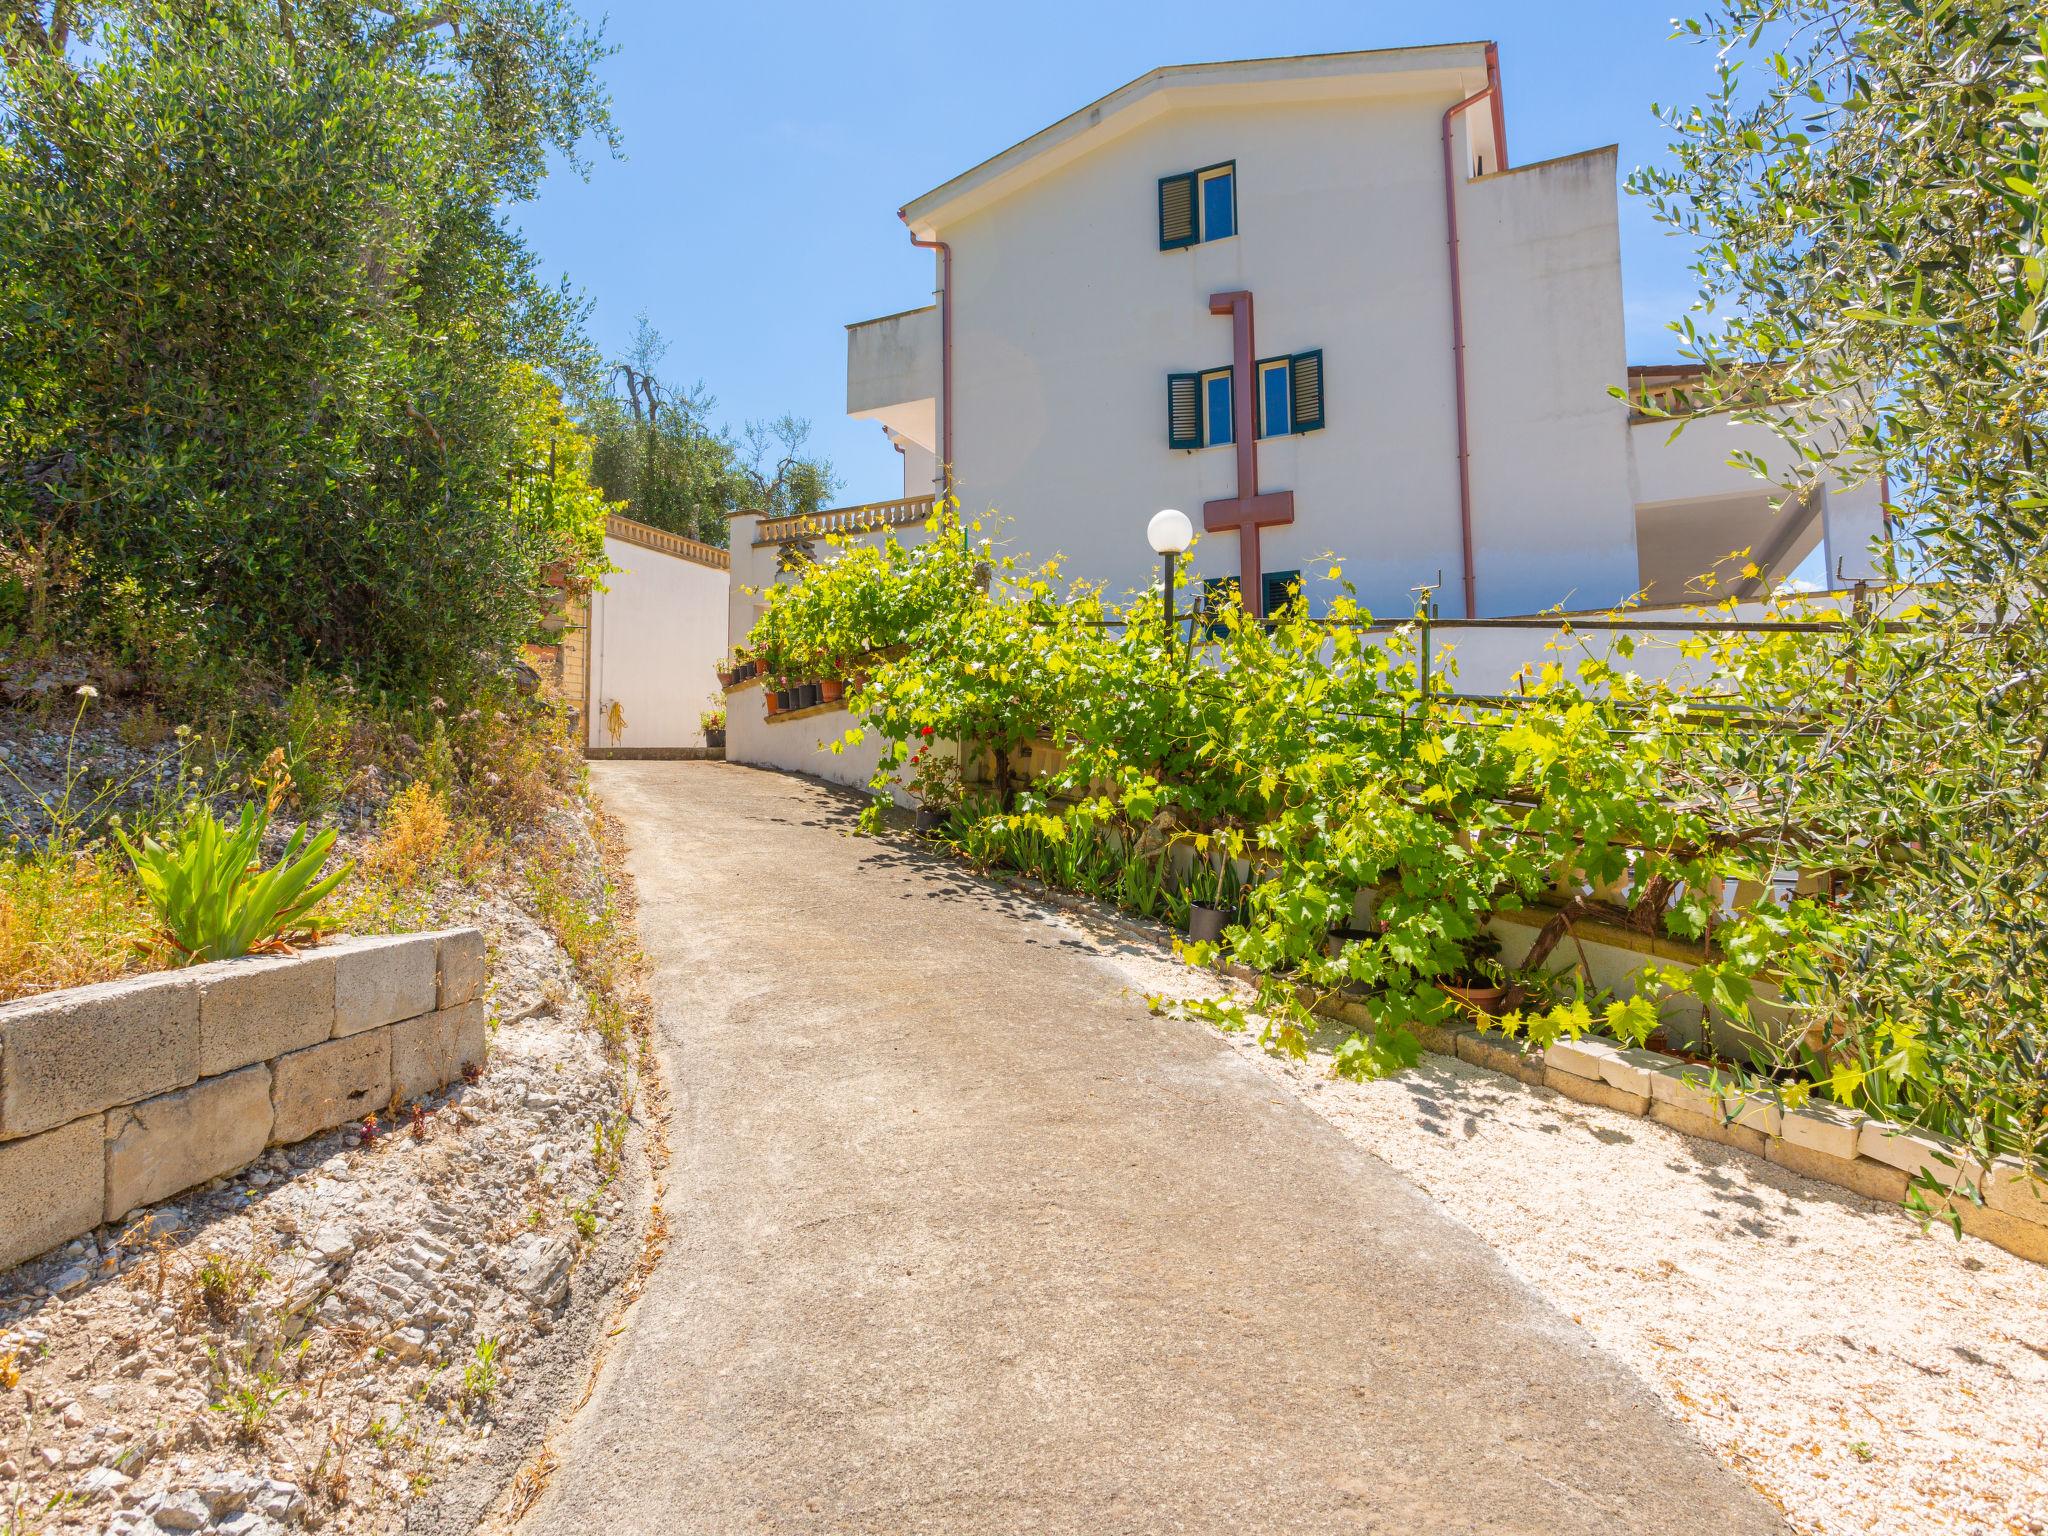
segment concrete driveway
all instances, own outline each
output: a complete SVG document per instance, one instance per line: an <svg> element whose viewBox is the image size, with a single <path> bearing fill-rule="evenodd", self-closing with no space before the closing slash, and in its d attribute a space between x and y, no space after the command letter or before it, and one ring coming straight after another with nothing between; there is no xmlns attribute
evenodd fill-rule
<svg viewBox="0 0 2048 1536"><path fill-rule="evenodd" d="M906 840L850 836L858 801L810 782L717 763L620 762L593 768L603 798L628 826L675 1108L668 1250L586 1409L555 1440L561 1468L522 1530L547 1533L828 1533L1500 1532L1744 1536L1784 1530L1777 1515L1665 1414L1646 1390L1409 1183L1259 1079L1203 1026L1150 1017L1142 993L1162 963L980 880Z"/></svg>

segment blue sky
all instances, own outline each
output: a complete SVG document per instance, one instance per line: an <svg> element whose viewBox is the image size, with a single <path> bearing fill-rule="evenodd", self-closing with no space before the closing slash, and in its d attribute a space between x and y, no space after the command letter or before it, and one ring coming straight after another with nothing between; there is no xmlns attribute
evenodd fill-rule
<svg viewBox="0 0 2048 1536"><path fill-rule="evenodd" d="M846 503L898 494L900 463L876 426L844 418L844 324L930 302L931 259L910 247L895 210L911 198L1153 67L1163 64L1491 38L1500 42L1511 154L1518 164L1618 142L1623 169L1658 159L1666 144L1651 104L1699 101L1711 84L1712 53L1668 39L1671 7L1646 0L1481 0L1439 20L1431 7L1369 0L1177 0L1172 4L1040 0L1032 5L775 3L707 7L670 0L578 0L622 49L607 65L626 158L598 160L587 182L561 173L515 215L550 273L564 273L596 302L593 332L608 352L622 349L643 309L672 344L663 370L680 383L701 379L718 399L717 416L732 425L789 411L813 421L813 443L836 462ZM1686 250L1624 195L1621 227L1631 362L1671 359L1675 342L1663 329L1691 299Z"/></svg>

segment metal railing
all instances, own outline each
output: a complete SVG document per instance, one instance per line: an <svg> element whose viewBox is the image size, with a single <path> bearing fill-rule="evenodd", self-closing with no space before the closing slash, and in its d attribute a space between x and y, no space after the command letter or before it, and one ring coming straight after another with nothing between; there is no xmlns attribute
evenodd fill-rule
<svg viewBox="0 0 2048 1536"><path fill-rule="evenodd" d="M936 499L932 494L858 506L823 510L815 513L763 519L757 526L756 544L782 543L801 538L864 533L889 528L921 524L931 517Z"/></svg>

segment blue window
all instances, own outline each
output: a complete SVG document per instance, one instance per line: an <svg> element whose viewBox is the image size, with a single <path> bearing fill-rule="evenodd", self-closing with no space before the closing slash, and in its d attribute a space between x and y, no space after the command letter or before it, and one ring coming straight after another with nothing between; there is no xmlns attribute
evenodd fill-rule
<svg viewBox="0 0 2048 1536"><path fill-rule="evenodd" d="M1323 390L1323 358L1319 350L1260 360L1258 367L1259 435L1263 438L1319 431L1325 424Z"/></svg>
<svg viewBox="0 0 2048 1536"><path fill-rule="evenodd" d="M1203 374L1203 446L1216 446L1235 442L1232 427L1232 370L1226 369Z"/></svg>
<svg viewBox="0 0 2048 1536"><path fill-rule="evenodd" d="M1261 362L1259 369L1261 416L1260 437L1285 435L1291 432L1291 368L1289 360Z"/></svg>
<svg viewBox="0 0 2048 1536"><path fill-rule="evenodd" d="M1206 242L1231 237L1236 231L1234 184L1234 163L1198 173L1201 196L1202 220L1201 238Z"/></svg>
<svg viewBox="0 0 2048 1536"><path fill-rule="evenodd" d="M1161 177L1158 182L1159 243L1162 250L1184 249L1198 243L1231 237L1237 233L1234 162L1227 162L1194 171Z"/></svg>

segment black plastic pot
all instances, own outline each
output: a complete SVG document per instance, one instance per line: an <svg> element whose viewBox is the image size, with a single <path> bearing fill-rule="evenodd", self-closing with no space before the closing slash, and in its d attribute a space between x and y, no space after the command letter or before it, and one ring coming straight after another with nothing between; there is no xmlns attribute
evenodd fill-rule
<svg viewBox="0 0 2048 1536"><path fill-rule="evenodd" d="M708 749L723 750L726 742L726 732L724 728L717 728L705 731L705 744Z"/></svg>
<svg viewBox="0 0 2048 1536"><path fill-rule="evenodd" d="M795 695L795 690L775 690L776 707L778 712L790 712L796 707L792 701Z"/></svg>
<svg viewBox="0 0 2048 1536"><path fill-rule="evenodd" d="M814 683L804 684L798 691L802 699L795 707L800 709L815 707L821 703L822 697L821 685Z"/></svg>
<svg viewBox="0 0 2048 1536"><path fill-rule="evenodd" d="M915 813L914 829L918 836L934 836L945 823L946 813L941 809L919 805Z"/></svg>
<svg viewBox="0 0 2048 1536"><path fill-rule="evenodd" d="M1228 909L1200 903L1192 903L1189 910L1188 925L1188 937L1199 942L1217 942L1230 915Z"/></svg>

